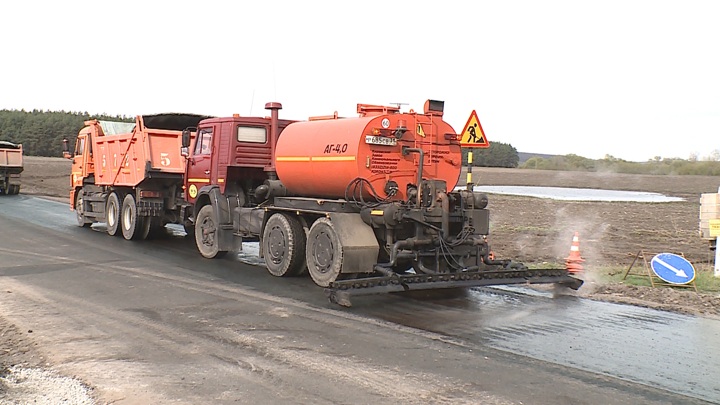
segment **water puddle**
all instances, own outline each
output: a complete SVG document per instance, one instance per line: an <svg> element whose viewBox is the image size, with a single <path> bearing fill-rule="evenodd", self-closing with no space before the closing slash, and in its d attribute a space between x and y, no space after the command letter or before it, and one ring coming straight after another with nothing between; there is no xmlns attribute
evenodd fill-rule
<svg viewBox="0 0 720 405"><path fill-rule="evenodd" d="M576 201L650 202L651 203L659 203L685 201L683 198L667 196L662 194L649 192L627 191L595 189L553 187L518 186L475 186L474 191L492 194L500 194L526 196L559 200Z"/></svg>

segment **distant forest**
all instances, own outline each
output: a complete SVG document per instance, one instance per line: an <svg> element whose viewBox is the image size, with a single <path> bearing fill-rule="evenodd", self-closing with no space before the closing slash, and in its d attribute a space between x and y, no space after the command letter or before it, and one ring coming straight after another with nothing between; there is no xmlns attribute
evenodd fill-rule
<svg viewBox="0 0 720 405"><path fill-rule="evenodd" d="M23 145L23 154L31 156L41 156L58 157L62 156L62 139L67 138L73 145L78 132L84 125L84 121L92 119L133 122L135 117L96 115L91 115L86 112L58 112L34 110L30 111L20 110L0 110L0 141L7 141Z"/></svg>
<svg viewBox="0 0 720 405"><path fill-rule="evenodd" d="M97 115L91 115L86 112L65 112L10 110L0 110L0 140L23 144L24 154L31 156L43 156L58 157L62 155L62 139L66 137L73 146L77 134L84 125L84 120L93 119L130 122L134 122L134 117ZM474 166L497 167L517 167L519 162L518 153L511 145L495 142L486 149L475 149L473 162ZM463 150L463 164L467 163L467 150Z"/></svg>
<svg viewBox="0 0 720 405"><path fill-rule="evenodd" d="M476 167L499 167L510 168L593 172L608 171L620 173L664 175L668 174L685 175L703 175L720 176L720 151L716 150L708 157L700 161L697 157L688 159L656 157L646 162L630 162L608 155L603 159L590 159L575 155L538 155L530 153L522 153L523 161L520 160L520 154L512 145L499 142L491 142L489 148L474 148L472 165ZM0 110L0 141L7 141L18 144L23 144L24 154L31 156L61 157L62 153L62 139L67 138L73 146L77 134L84 125L84 121L91 119L130 122L134 122L134 117L98 115L91 115L86 112L4 110ZM469 149L464 148L462 165L467 166Z"/></svg>

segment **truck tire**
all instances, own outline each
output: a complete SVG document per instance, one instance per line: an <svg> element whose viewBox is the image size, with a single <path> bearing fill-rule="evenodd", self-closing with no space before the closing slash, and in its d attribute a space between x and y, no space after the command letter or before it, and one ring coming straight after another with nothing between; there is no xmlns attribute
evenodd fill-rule
<svg viewBox="0 0 720 405"><path fill-rule="evenodd" d="M139 240L143 236L145 236L142 231L144 227L145 217L138 217L137 212L137 208L135 199L133 195L129 193L124 197L122 206L120 223L121 225L123 237L127 240Z"/></svg>
<svg viewBox="0 0 720 405"><path fill-rule="evenodd" d="M275 213L268 220L263 231L263 236L262 243L264 259L269 273L277 277L296 276L303 274L306 268L305 252L306 248L306 237L305 232L300 222L297 217L288 215L283 213Z"/></svg>
<svg viewBox="0 0 720 405"><path fill-rule="evenodd" d="M228 252L219 250L218 231L218 223L215 217L212 205L209 204L202 207L198 213L195 223L195 239L197 247L202 256L210 259L223 257Z"/></svg>
<svg viewBox="0 0 720 405"><path fill-rule="evenodd" d="M12 195L16 195L19 194L20 189L20 185L11 185L10 187L9 185L9 190L8 194Z"/></svg>
<svg viewBox="0 0 720 405"><path fill-rule="evenodd" d="M161 239L167 235L164 223L162 218L158 217L145 217L145 224L143 228L143 235L140 239Z"/></svg>
<svg viewBox="0 0 720 405"><path fill-rule="evenodd" d="M116 192L112 192L108 197L106 205L106 215L107 233L112 236L120 235L120 229L119 225L120 219L120 200L118 195Z"/></svg>
<svg viewBox="0 0 720 405"><path fill-rule="evenodd" d="M84 215L84 208L83 201L82 192L80 189L76 194L75 202L75 206L76 218L78 226L85 227L89 227L92 225L92 221L87 220Z"/></svg>
<svg viewBox="0 0 720 405"><path fill-rule="evenodd" d="M331 282L337 280L340 275L343 259L343 247L332 223L328 218L319 218L312 224L307 238L306 255L307 267L311 277L318 286L325 287L329 286Z"/></svg>

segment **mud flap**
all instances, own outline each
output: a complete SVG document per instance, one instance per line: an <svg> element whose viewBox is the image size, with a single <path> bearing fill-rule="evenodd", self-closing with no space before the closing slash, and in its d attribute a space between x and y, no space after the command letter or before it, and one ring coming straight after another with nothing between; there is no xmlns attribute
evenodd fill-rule
<svg viewBox="0 0 720 405"><path fill-rule="evenodd" d="M228 201L222 194L219 187L215 185L201 187L199 195L207 194L210 199L217 222L218 220L217 231L217 238L218 246L220 251L231 251L234 247L234 242L232 214ZM197 216L197 211L194 215Z"/></svg>
<svg viewBox="0 0 720 405"><path fill-rule="evenodd" d="M361 215L355 213L329 213L330 219L343 247L343 260L341 269L341 273L372 273L374 266L378 261L379 246L377 239L371 227L362 221Z"/></svg>

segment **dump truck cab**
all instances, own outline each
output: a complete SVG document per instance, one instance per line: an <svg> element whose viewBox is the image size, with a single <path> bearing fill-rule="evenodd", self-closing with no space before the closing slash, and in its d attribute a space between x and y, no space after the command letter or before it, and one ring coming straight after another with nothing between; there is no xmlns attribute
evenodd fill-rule
<svg viewBox="0 0 720 405"><path fill-rule="evenodd" d="M71 152L67 139L63 139L63 157L72 161L71 172L71 184L70 199L71 209L75 210L75 204L76 200L75 195L76 191L79 190L87 179L91 181L94 174L94 163L92 153L92 137L99 135L98 132L99 125L97 120L84 121L84 126L78 134L74 148Z"/></svg>

